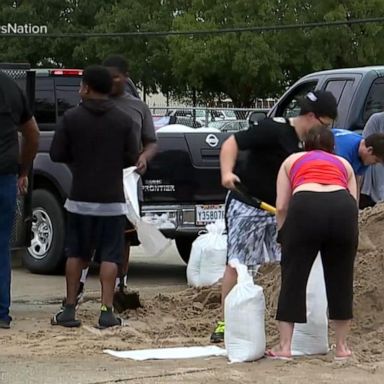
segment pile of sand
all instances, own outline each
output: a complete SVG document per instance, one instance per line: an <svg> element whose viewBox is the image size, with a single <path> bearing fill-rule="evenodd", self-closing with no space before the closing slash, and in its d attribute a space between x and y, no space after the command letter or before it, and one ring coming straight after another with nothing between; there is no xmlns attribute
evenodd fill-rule
<svg viewBox="0 0 384 384"><path fill-rule="evenodd" d="M384 352L384 346L382 342L384 338L384 221L384 204L360 212L360 243L356 262L355 277L355 319L352 330L351 339L355 352L359 356L359 360L370 361L383 358ZM206 344L217 320L221 319L220 300L220 285L208 288L198 289L189 288L176 293L167 295L161 294L143 301L144 307L136 311L129 311L125 313L131 320L141 324L141 332L145 337L145 341L153 346ZM264 289L266 304L266 328L268 344L273 344L279 339L274 319L279 291L280 283L280 269L278 265L269 265L261 268L257 281Z"/></svg>
<svg viewBox="0 0 384 384"><path fill-rule="evenodd" d="M22 351L24 355L67 355L68 351L86 354L96 352L100 353L104 349L124 350L176 346L208 345L210 336L217 321L221 319L220 296L220 284L212 287L199 289L189 288L169 294L160 293L141 296L143 308L126 312L121 315L128 320L128 326L102 331L97 330L90 325L97 322L96 302L87 302L80 307L79 316L83 321L84 326L78 329L66 329L50 326L46 318L25 318L33 329L18 328L4 336L3 345L7 346L7 354L18 355ZM370 362L384 359L384 231L384 203L361 213L360 218L361 239L356 262L355 287L355 318L351 335L351 344L358 362ZM268 345L274 345L279 338L274 318L280 286L280 267L276 265L266 265L261 268L256 282L263 287L266 301L266 329ZM32 316L40 316L40 310ZM331 344L333 337L331 332Z"/></svg>

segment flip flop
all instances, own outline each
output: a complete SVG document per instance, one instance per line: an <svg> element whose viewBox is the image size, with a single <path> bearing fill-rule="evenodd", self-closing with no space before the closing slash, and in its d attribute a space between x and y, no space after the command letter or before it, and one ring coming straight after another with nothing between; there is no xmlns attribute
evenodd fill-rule
<svg viewBox="0 0 384 384"><path fill-rule="evenodd" d="M352 358L352 350L350 353L344 356L335 356L334 359L336 361L345 361L351 358Z"/></svg>
<svg viewBox="0 0 384 384"><path fill-rule="evenodd" d="M51 325L56 326L61 326L70 328L75 327L80 327L81 325L81 321L76 319L62 320L58 319L58 315L59 315L63 312L62 310L57 313L51 318Z"/></svg>
<svg viewBox="0 0 384 384"><path fill-rule="evenodd" d="M265 357L272 360L279 360L288 361L292 361L293 359L292 357L279 355L274 352L271 350L267 350L265 353Z"/></svg>

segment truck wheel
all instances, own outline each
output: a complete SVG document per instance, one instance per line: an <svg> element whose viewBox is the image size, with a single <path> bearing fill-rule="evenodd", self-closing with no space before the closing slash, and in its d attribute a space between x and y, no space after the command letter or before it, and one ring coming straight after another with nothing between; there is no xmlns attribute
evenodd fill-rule
<svg viewBox="0 0 384 384"><path fill-rule="evenodd" d="M23 263L28 270L34 273L48 274L57 272L62 267L64 259L63 255L65 231L65 226L64 213L60 203L52 193L46 190L41 189L33 190L32 199L32 236L31 245L24 254Z"/></svg>
<svg viewBox="0 0 384 384"><path fill-rule="evenodd" d="M187 265L189 260L192 244L195 239L195 237L181 237L175 239L177 249L180 256Z"/></svg>

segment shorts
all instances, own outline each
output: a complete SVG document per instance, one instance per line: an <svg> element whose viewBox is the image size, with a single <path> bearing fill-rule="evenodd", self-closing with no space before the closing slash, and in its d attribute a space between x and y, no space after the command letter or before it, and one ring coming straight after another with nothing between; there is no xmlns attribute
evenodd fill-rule
<svg viewBox="0 0 384 384"><path fill-rule="evenodd" d="M125 216L98 216L82 215L68 212L65 253L67 257L75 257L80 258L85 261L90 261L92 257L94 250L96 250L97 260L101 262L105 261L120 264L122 263L124 251L124 232L126 221Z"/></svg>
<svg viewBox="0 0 384 384"><path fill-rule="evenodd" d="M229 198L226 203L228 204L226 211L227 233L227 262L233 259L237 259L243 264L252 270L254 266L268 263L279 262L281 257L280 248L276 241L277 235L276 221L275 216L268 212L248 205L234 198Z"/></svg>

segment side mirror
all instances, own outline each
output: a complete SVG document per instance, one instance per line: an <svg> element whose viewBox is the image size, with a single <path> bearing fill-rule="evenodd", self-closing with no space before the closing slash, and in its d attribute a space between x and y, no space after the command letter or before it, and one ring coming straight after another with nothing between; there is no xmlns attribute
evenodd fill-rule
<svg viewBox="0 0 384 384"><path fill-rule="evenodd" d="M267 113L265 112L257 111L253 111L255 112L251 112L248 118L249 124L260 121L267 117Z"/></svg>

